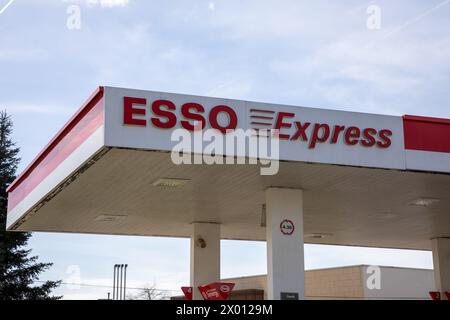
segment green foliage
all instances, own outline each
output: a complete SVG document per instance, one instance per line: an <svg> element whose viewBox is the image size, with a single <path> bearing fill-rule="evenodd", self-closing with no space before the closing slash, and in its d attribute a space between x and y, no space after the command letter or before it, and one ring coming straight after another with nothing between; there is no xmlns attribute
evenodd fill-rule
<svg viewBox="0 0 450 320"><path fill-rule="evenodd" d="M35 282L40 277L38 275L50 267L53 263L40 263L37 256L30 256L31 250L27 250L26 246L31 234L19 232L6 232L7 203L7 195L6 188L14 181L16 172L20 159L18 156L19 149L11 139L12 129L13 125L10 116L4 111L0 111L0 300L47 299L58 299L61 297L51 296L51 291L59 285L61 281L47 281L40 285L36 285Z"/></svg>

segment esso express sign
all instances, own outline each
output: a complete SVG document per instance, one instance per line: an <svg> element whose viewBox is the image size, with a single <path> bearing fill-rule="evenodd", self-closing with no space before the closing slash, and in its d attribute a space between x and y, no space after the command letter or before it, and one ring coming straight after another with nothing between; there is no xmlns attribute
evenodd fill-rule
<svg viewBox="0 0 450 320"><path fill-rule="evenodd" d="M201 103L189 102L178 105L168 99L157 99L151 102L144 98L131 97L125 96L123 100L123 125L146 127L150 125L160 129L167 129L182 128L191 131L208 127L218 130L224 134L237 128L251 128L252 119L239 119L236 111L231 106L223 105L217 105L207 110ZM265 129L276 129L280 139L294 142L298 141L307 143L309 149L314 149L320 144L336 144L343 141L349 147L358 146L368 148L377 147L383 149L390 148L392 131L388 129L377 130L371 127L362 128L358 126L352 126L322 122L310 122L302 120L296 113L288 112L273 112L272 116L260 117L271 123L265 123L270 126Z"/></svg>

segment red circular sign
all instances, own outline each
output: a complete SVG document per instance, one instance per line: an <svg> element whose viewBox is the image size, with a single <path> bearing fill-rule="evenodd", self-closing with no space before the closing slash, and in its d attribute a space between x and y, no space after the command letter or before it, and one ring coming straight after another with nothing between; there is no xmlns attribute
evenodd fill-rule
<svg viewBox="0 0 450 320"><path fill-rule="evenodd" d="M282 233L282 234L287 235L292 235L295 229L294 223L290 220L286 219L280 223L280 229Z"/></svg>
<svg viewBox="0 0 450 320"><path fill-rule="evenodd" d="M227 285L221 285L220 287L220 291L227 293L230 292L230 287Z"/></svg>

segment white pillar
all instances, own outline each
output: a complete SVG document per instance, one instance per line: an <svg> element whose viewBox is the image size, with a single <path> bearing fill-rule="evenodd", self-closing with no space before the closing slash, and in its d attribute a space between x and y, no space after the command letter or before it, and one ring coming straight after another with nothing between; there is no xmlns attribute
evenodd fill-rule
<svg viewBox="0 0 450 320"><path fill-rule="evenodd" d="M190 282L193 289L193 300L201 300L203 299L198 289L198 286L219 281L220 279L220 225L215 223L192 223L191 244L190 278ZM206 246L202 248L203 245L207 245Z"/></svg>
<svg viewBox="0 0 450 320"><path fill-rule="evenodd" d="M436 290L437 291L441 292L441 299L446 299L445 292L450 292L450 238L436 238L432 240L432 249L434 270L434 274Z"/></svg>
<svg viewBox="0 0 450 320"><path fill-rule="evenodd" d="M267 292L268 299L273 300L280 300L282 292L292 297L298 294L298 299L305 299L304 280L304 253L303 230L303 194L302 190L275 188L270 188L266 190L266 220L267 256L268 261ZM292 235L290 227L292 224L294 228Z"/></svg>

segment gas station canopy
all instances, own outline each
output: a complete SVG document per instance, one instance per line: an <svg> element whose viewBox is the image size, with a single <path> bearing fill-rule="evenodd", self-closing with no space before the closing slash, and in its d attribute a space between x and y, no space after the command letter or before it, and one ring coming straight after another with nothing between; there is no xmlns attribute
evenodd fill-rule
<svg viewBox="0 0 450 320"><path fill-rule="evenodd" d="M227 239L266 240L264 214L265 190L269 188L303 189L304 242L311 243L431 250L430 239L450 236L450 120L412 116L399 117L309 108L108 87L100 87L16 180L9 187L7 226L8 230L184 237L190 237L192 222L220 223L220 238ZM279 129L279 172L273 175L261 175L258 165L176 164L171 160L171 151L178 142L170 138L175 129L192 130L196 120L206 129L213 128L225 136L232 129Z"/></svg>

